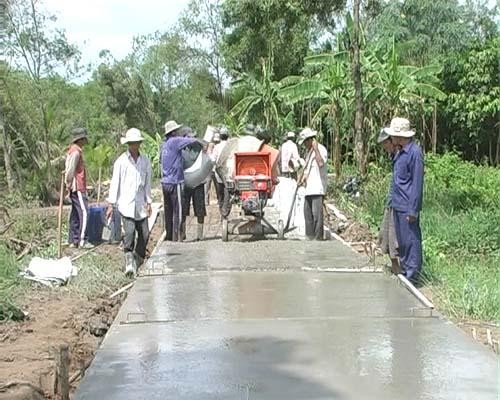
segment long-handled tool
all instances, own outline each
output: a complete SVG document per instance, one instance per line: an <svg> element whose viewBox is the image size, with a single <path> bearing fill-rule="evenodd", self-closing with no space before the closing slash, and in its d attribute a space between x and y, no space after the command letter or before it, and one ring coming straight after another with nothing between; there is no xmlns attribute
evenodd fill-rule
<svg viewBox="0 0 500 400"><path fill-rule="evenodd" d="M58 258L62 258L62 215L63 211L64 193L65 173L64 170L61 174L60 193L59 201L58 216Z"/></svg>
<svg viewBox="0 0 500 400"><path fill-rule="evenodd" d="M301 186L300 184L303 179L304 178L306 169L308 168L308 172L307 175L309 174L312 167L312 158L313 152L312 150L309 154L309 155L304 168L301 173L300 177L297 177L297 185L294 193L292 202L288 215L287 222L284 229L285 232L289 231L289 227L291 220L292 214L294 209L298 191Z"/></svg>

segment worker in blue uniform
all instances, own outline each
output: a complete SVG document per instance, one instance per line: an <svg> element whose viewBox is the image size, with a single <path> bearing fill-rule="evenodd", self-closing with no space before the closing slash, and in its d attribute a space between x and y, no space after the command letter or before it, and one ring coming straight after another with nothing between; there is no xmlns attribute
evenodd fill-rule
<svg viewBox="0 0 500 400"><path fill-rule="evenodd" d="M405 277L413 283L417 283L422 267L422 236L420 226L420 212L422 208L424 169L423 153L420 147L413 139L415 132L410 129L410 122L403 118L394 118L386 131L390 135L395 146L400 148L393 161L393 177L391 199L394 212L394 221L397 239L401 270Z"/></svg>

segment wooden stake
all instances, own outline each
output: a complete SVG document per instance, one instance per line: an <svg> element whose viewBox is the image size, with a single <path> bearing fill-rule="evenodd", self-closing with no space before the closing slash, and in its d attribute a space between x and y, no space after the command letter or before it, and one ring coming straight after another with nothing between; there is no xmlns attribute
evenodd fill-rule
<svg viewBox="0 0 500 400"><path fill-rule="evenodd" d="M98 186L97 199L97 203L100 203L101 191L101 183L102 167L99 167L98 174Z"/></svg>
<svg viewBox="0 0 500 400"><path fill-rule="evenodd" d="M70 393L69 374L69 352L68 345L64 344L60 346L58 356L57 354L56 375L56 392L60 397L61 400L70 400L69 393Z"/></svg>
<svg viewBox="0 0 500 400"><path fill-rule="evenodd" d="M60 195L59 201L58 216L58 258L62 258L62 216L63 212L64 192L64 181L65 175L64 170L61 174Z"/></svg>

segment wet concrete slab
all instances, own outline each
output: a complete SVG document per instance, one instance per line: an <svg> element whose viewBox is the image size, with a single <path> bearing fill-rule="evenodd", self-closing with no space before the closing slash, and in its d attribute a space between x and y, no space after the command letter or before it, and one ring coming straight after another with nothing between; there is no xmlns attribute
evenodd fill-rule
<svg viewBox="0 0 500 400"><path fill-rule="evenodd" d="M129 294L127 301L121 309L116 319L119 323L150 322L213 319L228 320L241 319L317 319L363 317L381 318L388 317L426 317L432 314L411 293L402 290L398 280L388 278L383 274L363 274L362 278L356 273L335 274L296 272L224 272L222 273L203 273L172 275L160 277L148 277L138 280Z"/></svg>
<svg viewBox="0 0 500 400"><path fill-rule="evenodd" d="M132 289L76 393L75 400L136 400L140 399L211 400L314 400L319 399L376 400L496 400L498 387L498 362L494 353L466 336L460 329L425 307L395 280L380 272L356 272L370 267L370 261L337 241L319 242L265 240L258 242L208 240L204 242L180 243L161 242Z"/></svg>
<svg viewBox="0 0 500 400"><path fill-rule="evenodd" d="M160 324L114 325L80 387L77 396L78 400L97 399L229 399L338 399L361 400L365 399L410 400L428 399L479 400L496 398L496 357L471 341L458 329L437 319L355 318L326 320L302 320L182 321Z"/></svg>
<svg viewBox="0 0 500 400"><path fill-rule="evenodd" d="M350 248L335 240L319 242L294 240L268 240L244 242L224 242L216 240L206 240L208 241L179 243L175 242L162 242L143 269L142 274L153 274L158 271L166 273L171 272L194 271L251 270L301 270L305 268L317 269L332 268L362 268L370 265L369 259Z"/></svg>

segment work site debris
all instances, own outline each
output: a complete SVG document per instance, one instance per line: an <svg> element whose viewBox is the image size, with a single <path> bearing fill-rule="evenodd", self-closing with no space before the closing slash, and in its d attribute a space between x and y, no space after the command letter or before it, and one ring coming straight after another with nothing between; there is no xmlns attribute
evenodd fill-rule
<svg viewBox="0 0 500 400"><path fill-rule="evenodd" d="M67 256L57 260L51 259L43 259L39 257L34 257L31 261L27 269L20 274L26 279L36 281L48 286L54 285L64 285L69 281L71 277L77 276L78 272L77 267L72 265L71 259Z"/></svg>

